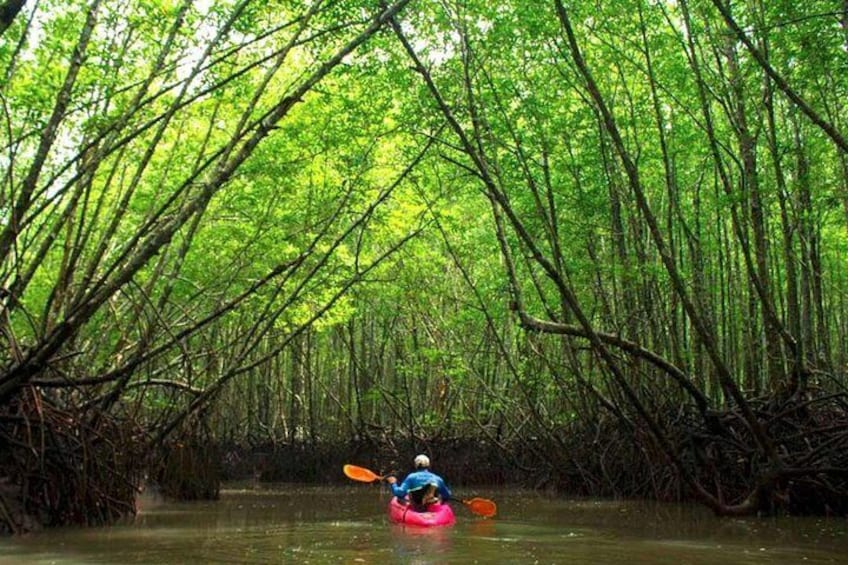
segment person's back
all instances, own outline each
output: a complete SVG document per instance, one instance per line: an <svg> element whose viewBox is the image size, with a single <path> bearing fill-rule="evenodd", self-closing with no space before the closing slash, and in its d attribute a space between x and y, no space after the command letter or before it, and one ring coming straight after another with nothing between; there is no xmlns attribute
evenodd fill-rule
<svg viewBox="0 0 848 565"><path fill-rule="evenodd" d="M418 507L425 507L436 502L450 500L451 492L443 478L429 470L431 460L425 455L418 455L414 461L416 470L408 475L399 486L395 477L391 477L387 479L394 495L400 500L408 500Z"/></svg>

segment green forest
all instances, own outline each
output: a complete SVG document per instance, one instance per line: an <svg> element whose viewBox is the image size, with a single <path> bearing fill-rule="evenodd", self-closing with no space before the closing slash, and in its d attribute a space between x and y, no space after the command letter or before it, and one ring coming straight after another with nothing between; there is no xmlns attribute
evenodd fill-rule
<svg viewBox="0 0 848 565"><path fill-rule="evenodd" d="M564 494L697 502L721 516L848 513L848 0L719 0L304 0L0 0L0 533L22 533L39 526L108 524L135 511L135 495L147 483L180 498L215 498L222 480L246 476L277 481L342 481L343 462L397 470L425 449L455 483L522 486Z"/></svg>

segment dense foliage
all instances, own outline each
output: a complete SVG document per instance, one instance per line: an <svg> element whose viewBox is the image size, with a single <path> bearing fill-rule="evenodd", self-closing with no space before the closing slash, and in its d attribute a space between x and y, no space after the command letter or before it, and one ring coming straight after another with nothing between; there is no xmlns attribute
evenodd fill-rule
<svg viewBox="0 0 848 565"><path fill-rule="evenodd" d="M848 510L845 371L848 366L848 125L848 4L710 0L585 2L361 1L156 0L64 2L5 2L0 27L2 138L0 201L0 426L0 480L0 520L17 530L32 496L22 477L40 465L30 425L53 438L41 451L94 449L104 459L122 452L121 444L102 451L102 438L117 425L132 443L173 449L188 437L238 445L408 441L419 444L454 438L483 440L505 454L502 461L579 492L677 496L682 489L722 514L786 508L797 511ZM85 439L69 441L68 421L77 422Z"/></svg>

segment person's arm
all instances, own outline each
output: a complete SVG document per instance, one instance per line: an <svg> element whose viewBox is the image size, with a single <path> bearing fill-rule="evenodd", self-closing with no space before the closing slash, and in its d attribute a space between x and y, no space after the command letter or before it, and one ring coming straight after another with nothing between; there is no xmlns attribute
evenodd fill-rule
<svg viewBox="0 0 848 565"><path fill-rule="evenodd" d="M447 501L452 498L452 494L450 489L444 480L440 478L438 485L438 492L441 497L442 501Z"/></svg>
<svg viewBox="0 0 848 565"><path fill-rule="evenodd" d="M406 481L399 486L397 484L397 477L391 476L386 479L389 484L393 495L398 498L401 499L406 497L408 491L405 487Z"/></svg>

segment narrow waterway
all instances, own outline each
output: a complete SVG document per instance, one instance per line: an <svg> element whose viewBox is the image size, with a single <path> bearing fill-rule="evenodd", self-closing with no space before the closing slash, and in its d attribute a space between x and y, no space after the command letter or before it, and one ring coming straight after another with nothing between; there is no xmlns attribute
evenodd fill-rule
<svg viewBox="0 0 848 565"><path fill-rule="evenodd" d="M389 498L384 489L367 485L322 488L296 485L279 485L272 487L226 489L218 502L172 503L149 496L142 497L140 514L131 522L107 528L51 530L18 538L0 539L0 565L27 563L57 564L192 563L517 563L691 564L848 563L848 520L837 518L718 519L700 507L636 502L551 499L522 491L457 491L460 496L484 496L497 501L500 515L492 520L478 519L460 504L455 504L457 524L448 528L412 529L389 524L385 510Z"/></svg>

